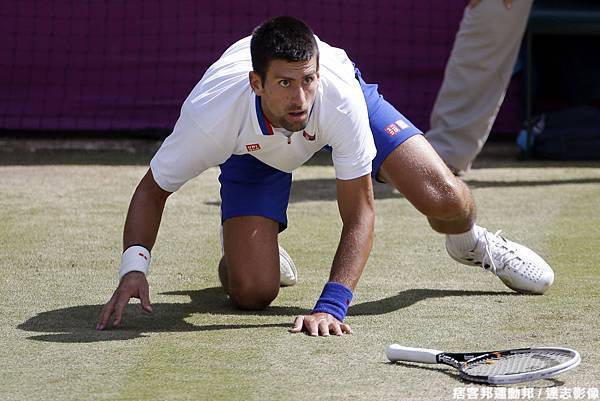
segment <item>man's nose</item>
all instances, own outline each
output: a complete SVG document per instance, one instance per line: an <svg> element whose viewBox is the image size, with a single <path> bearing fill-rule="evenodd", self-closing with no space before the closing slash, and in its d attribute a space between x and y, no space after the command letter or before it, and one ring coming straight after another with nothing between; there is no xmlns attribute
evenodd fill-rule
<svg viewBox="0 0 600 401"><path fill-rule="evenodd" d="M302 106L305 104L306 100L306 95L305 90L302 85L298 85L294 90L291 99L291 103L296 106Z"/></svg>

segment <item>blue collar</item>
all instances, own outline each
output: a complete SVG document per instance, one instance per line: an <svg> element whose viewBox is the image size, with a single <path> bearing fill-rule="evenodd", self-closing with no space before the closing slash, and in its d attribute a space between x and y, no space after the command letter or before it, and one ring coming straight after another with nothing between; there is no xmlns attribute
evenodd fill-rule
<svg viewBox="0 0 600 401"><path fill-rule="evenodd" d="M261 104L261 96L255 96L255 102L256 112L259 124L263 135L273 135L273 129L271 125L265 115L262 109Z"/></svg>

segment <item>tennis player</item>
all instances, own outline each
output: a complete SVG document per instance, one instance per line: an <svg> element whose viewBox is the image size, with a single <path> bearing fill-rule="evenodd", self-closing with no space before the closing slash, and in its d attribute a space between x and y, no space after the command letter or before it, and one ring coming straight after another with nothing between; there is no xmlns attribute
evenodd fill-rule
<svg viewBox="0 0 600 401"><path fill-rule="evenodd" d="M286 214L291 184L291 172L324 146L331 150L336 177L337 197L343 228L328 280L312 311L296 317L290 332L306 331L313 336L350 333L352 329L344 321L356 285L362 273L372 245L374 221L374 201L370 175L394 185L419 210L427 216L434 230L447 234L447 249L451 256L463 263L479 265L496 273L509 287L522 292L542 293L552 283L553 274L548 265L532 251L492 234L474 224L476 207L467 186L453 175L417 129L378 94L376 85L366 84L344 51L321 42L303 22L291 17L276 17L260 25L251 36L235 43L210 67L185 101L174 129L152 160L149 169L134 193L126 220L118 288L101 312L98 329L120 324L123 311L131 297L139 298L144 310L151 311L147 279L151 250L156 238L166 198L209 167L220 166L221 208L224 254L219 265L221 281L233 304L241 309L262 310L276 298L280 285L280 268L277 235L288 226Z"/></svg>

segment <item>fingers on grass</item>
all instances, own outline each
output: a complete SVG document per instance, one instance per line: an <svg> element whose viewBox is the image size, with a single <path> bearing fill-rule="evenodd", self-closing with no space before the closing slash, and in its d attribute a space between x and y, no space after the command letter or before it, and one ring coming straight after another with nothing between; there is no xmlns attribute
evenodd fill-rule
<svg viewBox="0 0 600 401"><path fill-rule="evenodd" d="M297 316L294 321L293 326L293 327L289 329L289 332L294 333L298 333L302 331L304 322L304 316Z"/></svg>
<svg viewBox="0 0 600 401"><path fill-rule="evenodd" d="M140 295L140 299L141 305L143 310L149 313L152 313L152 308L151 303L149 297L149 292L147 287L144 287L139 290Z"/></svg>
<svg viewBox="0 0 600 401"><path fill-rule="evenodd" d="M319 334L319 324L318 322L314 320L310 320L307 328L309 336L318 336Z"/></svg>
<svg viewBox="0 0 600 401"><path fill-rule="evenodd" d="M114 326L118 326L120 324L124 310L129 301L130 297L129 295L122 293L121 293L116 303L114 310L114 319L113 324Z"/></svg>
<svg viewBox="0 0 600 401"><path fill-rule="evenodd" d="M329 325L327 321L325 320L320 320L318 326L319 334L323 336L328 336L330 335L329 330Z"/></svg>
<svg viewBox="0 0 600 401"><path fill-rule="evenodd" d="M109 322L110 318L114 311L115 304L117 300L116 293L111 297L108 303L104 305L101 312L99 321L96 327L97 330L104 330L107 326Z"/></svg>
<svg viewBox="0 0 600 401"><path fill-rule="evenodd" d="M103 308L101 312L100 319L97 325L96 326L96 330L103 330L105 329L112 314L112 308L108 308L110 304L106 304Z"/></svg>

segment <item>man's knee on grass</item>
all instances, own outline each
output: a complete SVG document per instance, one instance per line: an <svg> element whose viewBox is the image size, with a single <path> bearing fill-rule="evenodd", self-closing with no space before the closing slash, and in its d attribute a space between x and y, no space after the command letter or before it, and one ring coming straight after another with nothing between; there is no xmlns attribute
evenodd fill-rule
<svg viewBox="0 0 600 401"><path fill-rule="evenodd" d="M239 309L248 310L262 310L269 306L273 300L277 297L280 285L279 279L275 280L254 276L238 277L230 281L227 267L223 257L219 264L219 277L224 290L228 295L233 304Z"/></svg>

